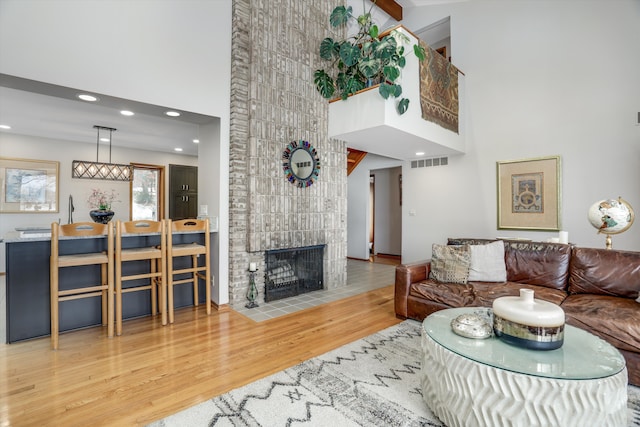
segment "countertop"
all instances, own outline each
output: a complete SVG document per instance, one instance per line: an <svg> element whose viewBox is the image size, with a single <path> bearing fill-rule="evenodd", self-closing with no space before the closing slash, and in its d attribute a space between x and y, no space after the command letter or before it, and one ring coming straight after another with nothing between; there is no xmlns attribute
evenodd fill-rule
<svg viewBox="0 0 640 427"><path fill-rule="evenodd" d="M51 241L51 233L50 228L25 228L27 227L18 229L15 231L7 232L3 237L5 243L31 242L42 241ZM60 240L87 239L100 238L100 236L60 236ZM123 237L147 236L159 234L157 233L137 233L133 234L125 234ZM194 231L183 231L175 234L195 234L200 232ZM209 231L216 234L217 230L213 231Z"/></svg>

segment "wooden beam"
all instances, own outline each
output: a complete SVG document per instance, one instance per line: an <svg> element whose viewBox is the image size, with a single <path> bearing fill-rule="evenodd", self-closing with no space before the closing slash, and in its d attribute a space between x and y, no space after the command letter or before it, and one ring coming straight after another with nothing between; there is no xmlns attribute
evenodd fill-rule
<svg viewBox="0 0 640 427"><path fill-rule="evenodd" d="M402 21L403 17L403 7L394 0L371 0L374 4L384 11L397 21Z"/></svg>

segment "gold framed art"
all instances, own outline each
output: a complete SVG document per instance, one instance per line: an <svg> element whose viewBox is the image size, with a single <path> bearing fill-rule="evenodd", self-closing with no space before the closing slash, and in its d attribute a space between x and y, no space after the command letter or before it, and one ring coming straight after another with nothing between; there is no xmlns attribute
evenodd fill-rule
<svg viewBox="0 0 640 427"><path fill-rule="evenodd" d="M2 193L0 197L0 212L7 213L54 213L59 212L58 194L59 172L59 161L49 161L0 157L0 188Z"/></svg>
<svg viewBox="0 0 640 427"><path fill-rule="evenodd" d="M561 181L560 170L560 156L550 156L538 158L497 162L497 199L498 203L497 218L497 229L516 229L546 231L560 231Z"/></svg>

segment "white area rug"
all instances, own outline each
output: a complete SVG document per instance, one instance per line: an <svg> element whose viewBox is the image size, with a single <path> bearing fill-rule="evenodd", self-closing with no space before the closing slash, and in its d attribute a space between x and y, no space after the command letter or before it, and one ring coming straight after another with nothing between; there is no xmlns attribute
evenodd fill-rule
<svg viewBox="0 0 640 427"><path fill-rule="evenodd" d="M409 320L273 375L212 399L152 424L152 426L262 426L268 427L283 426L443 426L423 402L420 387L420 323ZM629 426L640 426L640 389L629 385Z"/></svg>

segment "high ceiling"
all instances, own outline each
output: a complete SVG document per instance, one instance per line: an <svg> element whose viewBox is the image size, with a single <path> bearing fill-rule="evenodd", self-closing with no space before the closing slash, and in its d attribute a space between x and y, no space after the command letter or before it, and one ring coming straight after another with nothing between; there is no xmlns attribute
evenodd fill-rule
<svg viewBox="0 0 640 427"><path fill-rule="evenodd" d="M81 88L62 87L0 74L0 125L11 125L11 130L0 129L3 132L95 144L97 135L94 125L115 128L112 138L112 145L161 152L176 153L175 148L183 148L181 154L197 156L197 144L191 142L199 137L199 125L213 122L214 118L182 111L180 117L172 118L164 114L172 106L156 106L94 93L100 100L94 103L78 100L77 95L83 92ZM397 24L395 20L378 8L374 6L374 18L381 28L387 28ZM408 8L461 0L395 0L406 9ZM354 14L363 9L363 2L367 8L369 0L348 0L346 3L354 7ZM135 116L127 117L120 114L121 109L135 112Z"/></svg>
<svg viewBox="0 0 640 427"><path fill-rule="evenodd" d="M99 100L93 103L80 100L77 95L84 92L79 89L56 86L0 74L0 124L12 126L10 130L0 130L1 132L96 144L97 132L94 125L118 129L112 134L112 145L153 151L196 156L198 151L193 139L199 139L199 125L213 122L212 117L181 111L180 117L174 118L166 116L165 112L172 109L93 93ZM134 116L125 116L120 113L123 109L135 112ZM108 136L108 132L101 132L100 137ZM175 148L183 148L181 153L176 153Z"/></svg>

